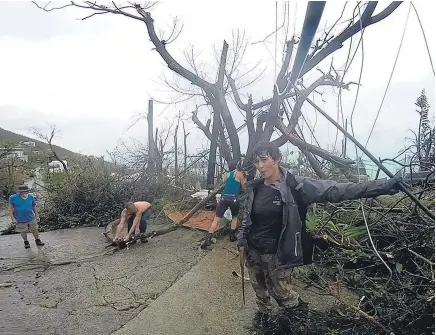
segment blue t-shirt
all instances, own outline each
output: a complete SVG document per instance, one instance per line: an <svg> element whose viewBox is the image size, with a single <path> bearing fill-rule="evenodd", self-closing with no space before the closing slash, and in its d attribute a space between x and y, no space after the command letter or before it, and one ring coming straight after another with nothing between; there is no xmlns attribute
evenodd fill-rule
<svg viewBox="0 0 436 335"><path fill-rule="evenodd" d="M9 203L13 208L14 216L19 223L28 223L36 218L33 209L36 205L35 197L30 193L26 199L23 199L18 193L10 196L9 199Z"/></svg>

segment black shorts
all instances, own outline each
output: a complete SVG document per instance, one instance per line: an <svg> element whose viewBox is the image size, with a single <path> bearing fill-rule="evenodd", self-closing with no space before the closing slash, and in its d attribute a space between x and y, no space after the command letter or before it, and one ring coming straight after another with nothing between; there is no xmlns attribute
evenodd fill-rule
<svg viewBox="0 0 436 335"><path fill-rule="evenodd" d="M232 216L233 217L237 216L239 211L239 202L236 197L232 196L224 196L226 195L222 196L217 206L216 211L216 216L220 218L222 218L227 209L230 208Z"/></svg>

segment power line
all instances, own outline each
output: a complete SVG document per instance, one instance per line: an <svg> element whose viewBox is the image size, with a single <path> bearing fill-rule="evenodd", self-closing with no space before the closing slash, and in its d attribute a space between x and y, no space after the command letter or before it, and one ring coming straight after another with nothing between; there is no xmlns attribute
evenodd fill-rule
<svg viewBox="0 0 436 335"><path fill-rule="evenodd" d="M409 8L407 15L406 20L404 27L403 32L398 50L396 56L395 60L385 91L380 105L378 110L370 132L367 140L365 144L365 149L371 137L371 136L377 121L381 110L388 91L396 66L399 56L403 42L408 22L412 6L412 3L410 3Z"/></svg>
<svg viewBox="0 0 436 335"><path fill-rule="evenodd" d="M432 59L429 48L426 37L423 26L422 24L416 8L413 3L414 2L411 2L411 6L412 6L415 12L419 22L424 39L426 45L427 51L431 65L434 76L435 74L435 72L433 64Z"/></svg>

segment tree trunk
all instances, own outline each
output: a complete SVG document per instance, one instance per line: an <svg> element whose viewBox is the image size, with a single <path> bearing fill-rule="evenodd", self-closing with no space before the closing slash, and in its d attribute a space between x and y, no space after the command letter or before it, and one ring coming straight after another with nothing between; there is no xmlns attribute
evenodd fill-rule
<svg viewBox="0 0 436 335"><path fill-rule="evenodd" d="M190 133L186 133L186 131L185 127L184 122L182 122L184 137L184 144L183 142L184 148L184 171L188 170L187 169L187 154L188 156L187 149L187 138L189 134Z"/></svg>
<svg viewBox="0 0 436 335"><path fill-rule="evenodd" d="M154 156L155 149L155 145L153 137L153 100L150 99L148 105L148 113L147 117L148 125L148 156L147 171L150 172L154 172L155 168L155 154Z"/></svg>
<svg viewBox="0 0 436 335"><path fill-rule="evenodd" d="M178 122L175 128L174 141L175 154L174 169L174 174L175 178L174 181L177 186L178 183L178 176L179 172L178 165L178 142L177 140L178 130L180 119L180 115L178 121Z"/></svg>
<svg viewBox="0 0 436 335"><path fill-rule="evenodd" d="M210 144L210 148L208 164L207 177L207 189L212 189L214 184L215 169L216 159L217 139L219 135L219 124L221 121L219 113L215 110L214 109L214 113L213 117L214 117L212 128L212 135Z"/></svg>
<svg viewBox="0 0 436 335"><path fill-rule="evenodd" d="M48 143L51 151L53 155L56 159L57 160L61 163L63 167L65 172L68 173L69 171L66 164L65 163L57 154L54 149L52 143L51 145L51 141Z"/></svg>

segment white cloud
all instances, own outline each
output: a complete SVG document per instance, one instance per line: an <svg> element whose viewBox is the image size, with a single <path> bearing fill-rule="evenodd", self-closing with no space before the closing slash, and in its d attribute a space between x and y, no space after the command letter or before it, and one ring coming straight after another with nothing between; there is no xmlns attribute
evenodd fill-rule
<svg viewBox="0 0 436 335"><path fill-rule="evenodd" d="M73 9L47 13L37 10L32 4L0 2L0 19L7 19L8 24L0 24L0 50L7 50L0 54L0 107L1 124L11 130L23 129L23 124L53 120L64 127L62 141L67 147L88 153L103 154L106 149L111 150L127 127L132 114L146 110L149 94L164 99L167 95L156 82L163 73L170 73L149 42L144 24L123 17L107 15L80 21L74 19L86 15L84 11ZM232 29L245 29L247 37L252 41L261 40L275 29L275 3L254 6L246 1L213 3L215 2L166 2L158 5L153 13L157 28L165 28L173 16L182 17L185 29L179 39L167 48L183 63L183 52L191 43L201 54L199 58L210 68L214 68L213 43L220 50L223 37L230 41ZM403 46L386 100L373 135L373 139L385 139L369 143L369 148L386 155L394 151L414 121L409 111L422 88L434 92L434 80L419 25L412 10ZM358 104L355 113L356 136L365 142L375 116L392 68L408 9L408 3L404 3L386 20L367 28L364 35L364 70ZM262 59L261 66L268 68L268 74L259 82L243 91L252 94L256 102L271 95L274 69L274 59L263 44L248 48L246 64ZM432 50L435 38L433 13L436 5L429 2L418 2L417 6ZM156 125L165 123L164 119L174 117L179 109L188 115L194 106L184 104L169 108L155 104ZM316 133L322 140L322 147L330 147L337 131L318 117ZM342 3L328 2L320 29L334 22L342 9ZM347 79L357 81L360 69L361 54L359 50ZM344 114L350 116L355 89L344 94ZM324 106L329 113L336 114L336 97L326 93ZM193 147L208 143L199 132L193 131L189 144ZM340 67L345 61L348 48L346 44L334 57L334 64ZM298 2L296 33L300 32L306 5ZM289 4L289 34L293 32L295 4ZM146 126L139 123L129 134L145 136ZM233 109L237 126L243 122L243 117ZM274 35L266 45L274 55ZM279 4L279 25L283 18L283 4ZM314 80L318 75L315 70L306 80ZM311 123L315 124L315 114L309 113ZM2 122L10 112L16 115ZM201 111L199 116L206 118L206 111ZM434 105L434 95L430 94L431 101ZM330 66L330 59L322 65ZM281 50L276 53L281 60ZM283 32L277 38L283 40ZM322 105L321 98L315 100ZM36 122L34 114L39 115Z"/></svg>

